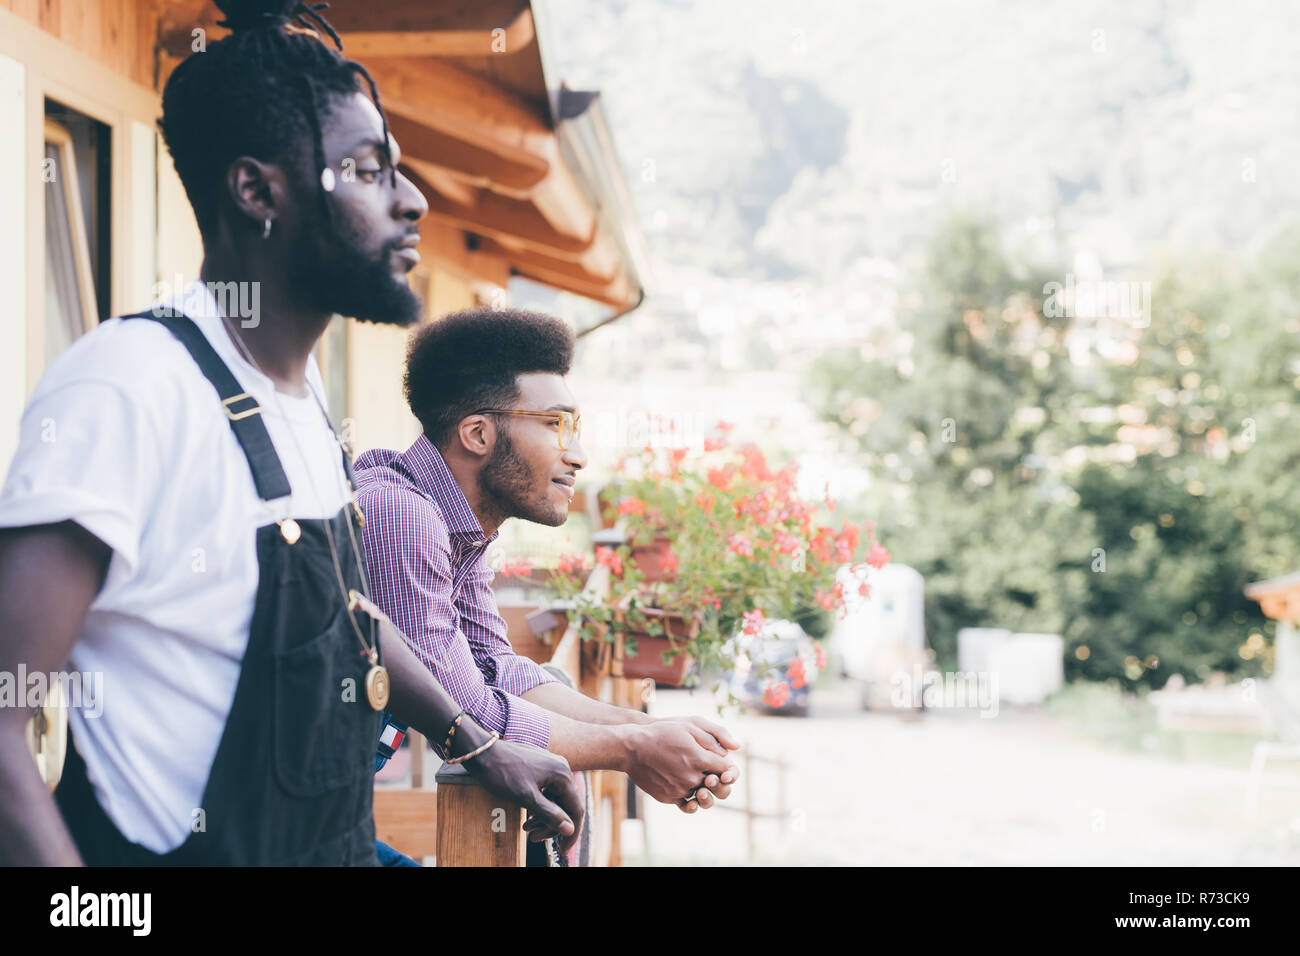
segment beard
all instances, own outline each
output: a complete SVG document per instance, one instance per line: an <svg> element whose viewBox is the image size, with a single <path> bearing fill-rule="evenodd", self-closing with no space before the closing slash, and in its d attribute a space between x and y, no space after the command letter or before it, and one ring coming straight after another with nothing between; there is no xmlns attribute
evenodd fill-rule
<svg viewBox="0 0 1300 956"><path fill-rule="evenodd" d="M493 454L482 471L480 481L482 487L491 497L502 518L513 517L552 527L561 526L567 517L567 508L557 514L555 505L537 496L535 489L538 483L525 461L517 453L507 431L499 428Z"/></svg>
<svg viewBox="0 0 1300 956"><path fill-rule="evenodd" d="M409 326L418 322L423 314L423 304L404 278L394 272L391 265L399 239L389 243L373 258L359 252L351 238L323 224L314 243L296 243L289 266L290 276L295 288L302 289L316 309L378 324Z"/></svg>

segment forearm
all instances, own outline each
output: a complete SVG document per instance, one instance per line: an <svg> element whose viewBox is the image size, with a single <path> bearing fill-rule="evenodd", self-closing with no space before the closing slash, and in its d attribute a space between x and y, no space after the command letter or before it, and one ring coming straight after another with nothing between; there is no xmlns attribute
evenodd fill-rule
<svg viewBox="0 0 1300 956"><path fill-rule="evenodd" d="M0 862L7 866L79 866L82 862L50 792L41 778L27 746L21 727L15 728L11 719L3 729L0 741Z"/></svg>
<svg viewBox="0 0 1300 956"><path fill-rule="evenodd" d="M12 674L25 665L29 673L48 673L62 669L83 627L87 611L101 585L111 556L108 546L71 521L0 532L0 673ZM0 863L7 865L81 865L81 860L47 785L43 781L27 745L26 726L32 711L8 706L0 712Z"/></svg>
<svg viewBox="0 0 1300 956"><path fill-rule="evenodd" d="M653 718L636 710L612 705L596 700L557 681L550 681L536 686L519 696L544 708L553 714L558 714L576 721L600 725L645 724L653 722Z"/></svg>
<svg viewBox="0 0 1300 956"><path fill-rule="evenodd" d="M379 640L382 657L389 674L391 692L388 710L400 720L419 731L440 746L451 723L462 709L419 659L394 628L390 625L380 628ZM458 733L468 748L478 746L488 735L473 721L464 721Z"/></svg>
<svg viewBox="0 0 1300 956"><path fill-rule="evenodd" d="M631 725L601 725L572 719L552 712L548 750L565 758L573 770L617 770L627 772L634 762L638 728Z"/></svg>

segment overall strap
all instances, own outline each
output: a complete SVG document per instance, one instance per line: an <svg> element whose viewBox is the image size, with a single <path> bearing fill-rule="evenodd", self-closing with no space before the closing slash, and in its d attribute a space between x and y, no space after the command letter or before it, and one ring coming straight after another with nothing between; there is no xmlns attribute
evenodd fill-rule
<svg viewBox="0 0 1300 956"><path fill-rule="evenodd" d="M290 496L291 486L260 414L261 406L242 387L199 328L189 317L179 314L158 316L149 311L123 316L123 319L147 318L156 321L168 329L188 350L202 373L216 389L229 424L247 459L259 497L268 500Z"/></svg>

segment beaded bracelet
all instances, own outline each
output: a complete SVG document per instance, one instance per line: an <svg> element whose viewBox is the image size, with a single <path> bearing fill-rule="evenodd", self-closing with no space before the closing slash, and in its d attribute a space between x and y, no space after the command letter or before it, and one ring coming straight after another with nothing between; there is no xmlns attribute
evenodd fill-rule
<svg viewBox="0 0 1300 956"><path fill-rule="evenodd" d="M448 765L453 765L460 764L480 755L493 746L499 738L499 734L493 730L488 740L478 748L471 752L460 757L452 758L445 760L444 763Z"/></svg>
<svg viewBox="0 0 1300 956"><path fill-rule="evenodd" d="M444 755L450 756L452 740L463 719L467 712L462 710L453 720L450 724L446 738L443 745L442 751Z"/></svg>

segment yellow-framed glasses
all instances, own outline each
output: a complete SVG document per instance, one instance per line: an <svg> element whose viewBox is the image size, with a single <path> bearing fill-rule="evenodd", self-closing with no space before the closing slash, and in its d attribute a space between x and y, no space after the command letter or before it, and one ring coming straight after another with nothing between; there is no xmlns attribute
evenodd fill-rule
<svg viewBox="0 0 1300 956"><path fill-rule="evenodd" d="M573 441L580 438L581 424L581 417L565 410L543 411L486 408L478 410L475 414L482 414L486 413L525 416L556 420L560 423L557 432L557 445L559 449L566 450Z"/></svg>

